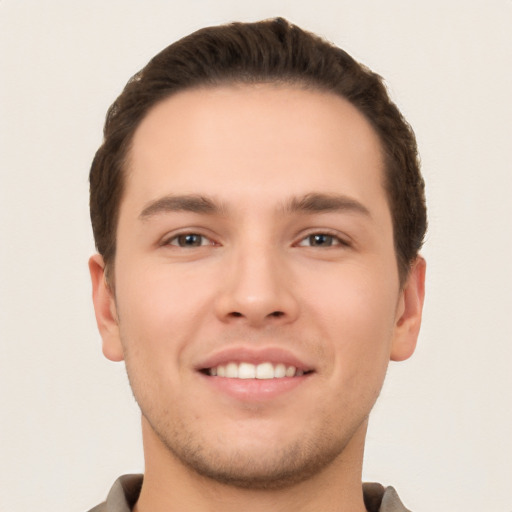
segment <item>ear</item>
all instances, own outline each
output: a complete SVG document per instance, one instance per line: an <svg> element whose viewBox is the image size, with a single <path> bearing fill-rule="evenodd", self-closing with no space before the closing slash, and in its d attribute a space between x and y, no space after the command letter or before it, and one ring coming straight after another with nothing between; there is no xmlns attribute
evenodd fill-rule
<svg viewBox="0 0 512 512"><path fill-rule="evenodd" d="M114 294L106 279L105 272L105 265L101 255L95 254L89 260L89 268L92 284L92 293L96 319L99 331L102 338L103 353L109 360L116 361L123 361L124 355L120 339L118 319Z"/></svg>
<svg viewBox="0 0 512 512"><path fill-rule="evenodd" d="M415 349L421 323L423 305L424 301L426 261L419 255L411 267L408 277L400 295L395 322L395 330L391 350L390 359L394 361L401 361L410 357L413 353Z"/></svg>

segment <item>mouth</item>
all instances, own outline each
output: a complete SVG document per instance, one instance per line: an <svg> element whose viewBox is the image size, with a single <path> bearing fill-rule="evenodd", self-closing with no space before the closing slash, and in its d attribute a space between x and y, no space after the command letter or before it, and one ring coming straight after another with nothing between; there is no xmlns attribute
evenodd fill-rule
<svg viewBox="0 0 512 512"><path fill-rule="evenodd" d="M254 364L249 362L238 362L233 361L199 370L204 374L213 377L236 379L257 379L262 380L281 379L299 377L312 373L312 370L304 369L290 364L282 363L263 362L258 364Z"/></svg>
<svg viewBox="0 0 512 512"><path fill-rule="evenodd" d="M214 397L227 396L239 403L248 404L253 403L264 404L274 403L273 400L283 397L297 389L302 389L306 382L315 381L310 377L316 373L316 368L292 351L278 347L263 347L233 346L211 354L196 366L196 370L203 378L203 382L214 390ZM231 407L234 402L229 402Z"/></svg>

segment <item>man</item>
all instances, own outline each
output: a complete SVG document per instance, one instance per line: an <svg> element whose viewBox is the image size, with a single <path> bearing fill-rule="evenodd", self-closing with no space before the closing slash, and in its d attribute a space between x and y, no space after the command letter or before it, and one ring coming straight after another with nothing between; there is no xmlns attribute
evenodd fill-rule
<svg viewBox="0 0 512 512"><path fill-rule="evenodd" d="M103 141L91 168L91 216L98 253L90 259L94 306L106 358L125 362L133 393L141 409L145 462L145 476L125 476L116 482L108 498L95 512L225 511L405 511L393 488L360 484L368 416L381 388L389 360L405 360L414 350L420 326L424 289L425 261L418 255L426 228L423 181L420 174L414 135L388 96L380 78L339 49L281 19L251 24L239 24L203 29L166 48L132 79L108 112Z"/></svg>

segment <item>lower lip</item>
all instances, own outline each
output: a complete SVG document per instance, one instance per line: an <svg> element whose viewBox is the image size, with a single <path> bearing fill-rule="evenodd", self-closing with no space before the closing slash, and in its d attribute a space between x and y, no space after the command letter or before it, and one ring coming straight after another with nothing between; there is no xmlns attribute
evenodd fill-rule
<svg viewBox="0 0 512 512"><path fill-rule="evenodd" d="M215 377L203 375L207 382L217 390L241 401L260 402L270 400L293 390L311 378L312 373L297 377L266 379L243 379L220 377Z"/></svg>

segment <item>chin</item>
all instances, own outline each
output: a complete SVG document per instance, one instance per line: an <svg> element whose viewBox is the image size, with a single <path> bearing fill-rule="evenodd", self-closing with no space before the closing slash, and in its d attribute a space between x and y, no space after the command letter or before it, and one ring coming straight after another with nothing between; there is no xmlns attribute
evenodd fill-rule
<svg viewBox="0 0 512 512"><path fill-rule="evenodd" d="M304 436L299 440L289 440L276 446L271 443L253 443L236 446L229 440L217 441L201 439L201 436L188 435L185 440L182 430L176 430L172 433L159 433L153 429L159 438L164 448L177 463L189 469L194 473L217 483L243 489L261 490L282 489L294 486L320 473L332 464L344 451L347 444L352 436L341 436L323 435L312 437Z"/></svg>

